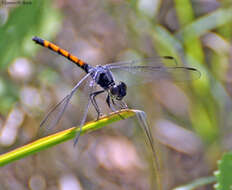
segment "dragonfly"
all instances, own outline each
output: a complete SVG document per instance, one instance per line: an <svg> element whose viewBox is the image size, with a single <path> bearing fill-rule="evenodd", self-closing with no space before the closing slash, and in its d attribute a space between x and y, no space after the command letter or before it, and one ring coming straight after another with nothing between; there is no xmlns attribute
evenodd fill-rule
<svg viewBox="0 0 232 190"><path fill-rule="evenodd" d="M200 72L196 68L183 66L178 66L176 60L172 56L155 57L146 59L125 61L110 63L111 64L93 66L83 61L67 51L48 41L38 37L33 37L32 40L36 43L53 51L66 58L80 68L85 72L84 76L63 99L50 110L41 123L40 126L49 125L51 128L57 125L64 113L71 99L82 83L86 82L86 86L88 96L87 101L80 124L80 129L74 141L74 145L76 145L80 136L82 127L86 120L89 107L91 103L97 112L97 121L102 114L96 100L97 96L103 93L106 93L106 103L111 110L115 111L128 108L127 104L125 103L123 99L127 94L127 78L132 78L129 83L134 82L135 84L150 82L162 79L168 79L177 81L192 80L200 77ZM48 123L49 118L59 107L60 109L54 120ZM125 76L125 79L121 81L115 79L121 72L121 76ZM100 87L100 90L96 90L96 86ZM171 64L168 65L164 64L167 62ZM119 79L123 79L123 77L119 77Z"/></svg>

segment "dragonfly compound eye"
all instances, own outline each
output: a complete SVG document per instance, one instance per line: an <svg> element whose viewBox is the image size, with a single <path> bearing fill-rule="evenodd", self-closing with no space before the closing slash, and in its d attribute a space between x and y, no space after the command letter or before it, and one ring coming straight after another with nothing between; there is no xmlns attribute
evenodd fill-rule
<svg viewBox="0 0 232 190"><path fill-rule="evenodd" d="M127 87L125 83L124 82L120 82L118 86L117 86L119 91L118 94L118 95L116 99L118 100L122 100L124 96L126 96Z"/></svg>
<svg viewBox="0 0 232 190"><path fill-rule="evenodd" d="M113 96L118 95L119 91L119 90L118 86L113 86L112 88L111 86L110 92Z"/></svg>

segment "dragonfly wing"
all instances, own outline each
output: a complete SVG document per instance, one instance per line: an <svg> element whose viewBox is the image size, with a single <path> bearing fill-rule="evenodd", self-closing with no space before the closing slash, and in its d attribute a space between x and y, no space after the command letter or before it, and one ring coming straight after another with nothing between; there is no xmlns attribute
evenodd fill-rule
<svg viewBox="0 0 232 190"><path fill-rule="evenodd" d="M80 97L80 102L86 102L84 103L85 105L82 118L79 125L80 130L79 131L76 136L74 140L74 147L77 144L82 130L82 128L86 121L88 112L90 105L90 95L96 88L96 83L91 79L93 78L88 78L83 93L84 96Z"/></svg>
<svg viewBox="0 0 232 190"><path fill-rule="evenodd" d="M118 68L122 66L134 66L138 65L143 66L177 66L177 62L175 58L170 56L159 56L155 57L149 58L135 60L125 61L116 62L108 64L107 65L107 66L109 69Z"/></svg>
<svg viewBox="0 0 232 190"><path fill-rule="evenodd" d="M200 73L197 69L190 67L172 66L174 67L158 66L117 66L119 67L115 67L111 68L111 70L114 75L115 79L120 81L127 82L128 85L133 85L161 80L183 81L190 80L194 80L200 78Z"/></svg>
<svg viewBox="0 0 232 190"><path fill-rule="evenodd" d="M52 108L43 120L40 125L40 127L46 127L46 129L50 129L56 126L60 120L64 113L71 99L74 94L78 89L81 84L91 75L89 74L88 74L84 76L76 85L67 96L66 96L57 104Z"/></svg>

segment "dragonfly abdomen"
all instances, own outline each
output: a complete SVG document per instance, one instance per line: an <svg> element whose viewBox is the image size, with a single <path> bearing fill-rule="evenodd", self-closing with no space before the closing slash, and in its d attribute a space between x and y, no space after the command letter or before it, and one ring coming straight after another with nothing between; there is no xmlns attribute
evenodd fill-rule
<svg viewBox="0 0 232 190"><path fill-rule="evenodd" d="M67 51L52 43L46 40L44 40L38 37L33 37L33 39L31 40L35 41L35 43L39 44L44 47L46 47L55 52L56 52L61 55L68 59L74 63L78 66L82 68L87 74L88 72L88 68L89 68L88 64L83 61L70 53Z"/></svg>

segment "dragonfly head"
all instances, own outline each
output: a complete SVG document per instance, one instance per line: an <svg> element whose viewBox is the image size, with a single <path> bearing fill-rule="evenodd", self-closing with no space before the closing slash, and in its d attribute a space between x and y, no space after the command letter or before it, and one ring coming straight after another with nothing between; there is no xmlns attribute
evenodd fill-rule
<svg viewBox="0 0 232 190"><path fill-rule="evenodd" d="M124 96L126 96L127 87L125 83L123 82L119 82L119 84L117 85L113 85L110 89L110 95L115 98L117 99L115 100L122 100Z"/></svg>

